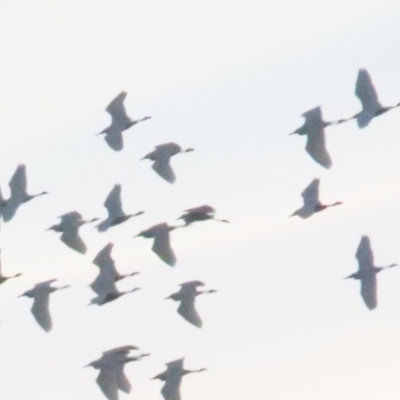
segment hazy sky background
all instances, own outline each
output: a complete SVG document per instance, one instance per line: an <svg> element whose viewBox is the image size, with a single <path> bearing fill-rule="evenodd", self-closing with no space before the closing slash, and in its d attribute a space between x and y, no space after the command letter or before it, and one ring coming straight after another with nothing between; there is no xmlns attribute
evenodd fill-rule
<svg viewBox="0 0 400 400"><path fill-rule="evenodd" d="M334 164L329 171L316 164L304 150L306 137L287 136L304 122L300 114L321 104L326 121L349 117L361 109L353 90L359 68L368 68L384 106L400 102L400 3L393 1L90 1L0 1L0 184L4 197L9 197L8 183L18 164L26 163L29 193L47 190L50 194L23 205L11 222L1 226L0 242L4 275L23 272L24 276L0 286L0 356L1 398L8 400L100 400L104 398L95 382L97 371L82 367L99 357L102 351L130 343L153 355L139 362L127 364L125 371L132 384L132 393L119 399L161 399L161 382L148 380L164 370L164 363L186 355L186 368L209 368L203 373L183 378L182 400L339 400L397 400L400 395L400 268L378 274L378 308L371 313L359 296L359 282L342 279L357 270L355 253L362 234L370 236L377 266L400 261L400 184L400 109L394 110L372 121L366 129L360 131L354 122L326 129L328 149ZM127 214L143 210L147 213L101 234L90 225L80 229L89 251L83 256L63 245L55 232L44 232L62 214L77 209L85 218L106 217L103 201L116 182L122 185L122 203ZM159 222L173 223L184 209L206 204L216 207L218 216L232 221L230 225L210 221L172 232L171 241L179 262L174 269L167 266L150 250L153 242L132 236ZM86 306L94 295L88 286L97 274L92 258L111 240L114 244L113 256L121 273L135 271L142 273L119 284L121 290L139 286L143 289L102 307ZM114 153L97 133L111 122L104 108L122 90L129 92L124 106L131 118L154 117L124 133L125 149ZM197 305L205 326L199 331L176 314L177 303L162 300L178 289L178 284L197 278L219 293L198 297ZM71 284L72 288L51 294L50 305L54 328L46 335L30 315L31 299L17 297L38 282L58 277L58 285ZM197 150L171 159L178 180L171 186L153 172L148 161L138 161L156 145L171 141ZM321 202L343 201L344 205L327 210L306 220L287 217L302 205L301 191L315 178L320 178Z"/></svg>

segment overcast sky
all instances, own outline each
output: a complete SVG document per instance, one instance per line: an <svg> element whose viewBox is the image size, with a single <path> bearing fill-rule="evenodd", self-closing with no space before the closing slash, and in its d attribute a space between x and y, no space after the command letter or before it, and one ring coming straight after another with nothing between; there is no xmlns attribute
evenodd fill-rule
<svg viewBox="0 0 400 400"><path fill-rule="evenodd" d="M8 183L18 164L26 163L29 193L50 192L22 206L12 221L1 225L0 242L4 275L21 272L25 275L0 286L0 356L1 398L8 400L105 400L95 382L97 371L81 367L100 357L102 351L132 343L152 356L124 367L133 387L130 396L121 392L120 399L161 399L161 382L149 380L165 369L164 363L186 356L185 367L208 371L183 378L182 400L339 400L397 400L400 395L400 267L378 275L378 309L369 312L359 294L359 281L342 279L358 269L355 253L362 235L370 235L376 266L400 262L400 156L400 108L374 119L368 127L360 131L354 121L326 129L327 146L334 164L329 171L314 162L305 151L305 137L287 135L303 123L301 113L320 105L326 121L353 116L361 107L353 92L359 68L368 69L384 106L400 102L400 3L387 1L135 1L131 0L39 1L0 0L0 186L5 197L9 196ZM122 203L127 214L142 210L146 213L102 234L87 224L80 232L89 249L84 256L61 244L56 233L44 231L62 214L76 209L86 218L106 218L104 199L116 183L122 184ZM170 233L178 263L172 269L151 252L152 241L132 236L159 222L174 223L185 209L206 204L215 207L217 216L231 221L231 225L209 221ZM141 274L117 284L123 291L140 285L141 290L103 306L86 306L94 295L88 286L98 273L91 261L108 242L114 242L113 256L121 273L139 270ZM124 132L125 149L114 153L97 134L111 123L104 107L123 90L128 91L125 106L132 119L152 115L151 119ZM177 303L163 300L187 280L200 280L218 293L198 297L197 306L204 323L202 330L190 325L176 313ZM45 334L30 314L31 299L17 297L38 282L53 278L72 287L50 295L53 330ZM138 161L156 146L170 141L196 150L175 156L171 163L178 179L172 186L151 170L150 161ZM322 203L344 202L307 220L287 217L302 205L301 191L315 178L320 178L320 196Z"/></svg>

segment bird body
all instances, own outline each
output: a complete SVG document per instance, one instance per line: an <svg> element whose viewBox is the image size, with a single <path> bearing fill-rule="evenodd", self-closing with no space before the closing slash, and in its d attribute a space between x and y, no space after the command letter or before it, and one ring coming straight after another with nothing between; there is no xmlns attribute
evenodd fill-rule
<svg viewBox="0 0 400 400"><path fill-rule="evenodd" d="M385 267L378 267L374 266L374 258L369 237L367 236L363 236L357 249L356 256L359 266L358 272L352 274L345 278L346 279L353 278L361 281L361 295L368 309L372 310L377 307L377 283L376 274L383 270L397 266L397 264L392 264Z"/></svg>
<svg viewBox="0 0 400 400"><path fill-rule="evenodd" d="M154 150L141 159L148 159L155 162L152 165L152 169L161 177L165 180L170 183L174 183L176 179L174 172L170 165L170 158L175 155L179 153L191 152L194 149L190 148L184 150L177 144L172 142L155 146L155 150Z"/></svg>
<svg viewBox="0 0 400 400"><path fill-rule="evenodd" d="M160 259L170 266L174 266L177 260L175 255L171 247L170 242L170 231L176 229L176 226L170 226L166 223L162 223L153 226L150 228L141 232L137 235L135 237L141 236L145 238L153 238L154 240L152 248L153 252L157 254Z"/></svg>
<svg viewBox="0 0 400 400"><path fill-rule="evenodd" d="M26 296L34 299L31 311L37 323L41 326L44 331L49 332L52 328L52 321L51 316L49 310L49 297L51 293L57 290L67 288L70 286L56 287L52 287L51 284L57 280L55 278L50 280L46 281L36 284L33 289L26 292L19 296L20 297Z"/></svg>
<svg viewBox="0 0 400 400"><path fill-rule="evenodd" d="M181 400L180 389L182 378L185 374L200 372L207 370L203 368L196 370L188 370L184 369L183 364L184 359L183 358L167 363L167 370L151 379L158 379L165 382L161 390L164 400Z"/></svg>
<svg viewBox="0 0 400 400"><path fill-rule="evenodd" d="M128 355L131 350L138 350L137 346L126 345L128 346L123 346L103 352L103 354L101 358L90 363L86 367L90 366L100 371L96 381L104 395L106 396L108 400L119 400L119 390L129 394L131 390L131 385L124 372L124 367L126 363L139 360L149 354L142 354L133 357Z"/></svg>
<svg viewBox="0 0 400 400"><path fill-rule="evenodd" d="M132 120L127 114L123 103L127 95L127 93L123 91L117 97L113 99L107 107L106 110L110 115L112 119L111 125L103 130L99 134L105 134L105 140L111 149L117 151L121 151L123 148L123 139L122 132L126 130L140 122L150 119L151 117L147 116L141 119L137 120Z"/></svg>
<svg viewBox="0 0 400 400"><path fill-rule="evenodd" d="M122 208L121 193L121 185L116 184L107 197L104 203L104 207L108 210L108 217L100 223L97 227L99 232L103 232L107 231L110 227L118 225L124 222L133 217L140 215L144 213L144 211L141 211L135 214L125 214Z"/></svg>
<svg viewBox="0 0 400 400"><path fill-rule="evenodd" d="M194 222L198 221L213 220L221 222L229 223L229 221L224 219L218 219L214 217L215 209L207 205L201 206L185 210L185 213L177 219L183 219L186 225L188 225Z"/></svg>
<svg viewBox="0 0 400 400"><path fill-rule="evenodd" d="M291 216L295 216L296 215L304 219L308 218L314 214L314 213L319 212L329 207L343 204L340 202L336 202L332 204L324 205L319 200L319 179L314 179L304 190L301 194L303 198L303 206L299 209L294 212Z"/></svg>
<svg viewBox="0 0 400 400"><path fill-rule="evenodd" d="M195 300L197 295L208 293L214 293L217 291L215 290L199 291L196 289L200 286L204 286L204 283L200 281L190 281L180 285L181 287L180 291L171 295L166 299L171 299L175 301L181 301L177 311L184 319L196 327L201 328L203 323L198 313L195 308Z"/></svg>
<svg viewBox="0 0 400 400"><path fill-rule="evenodd" d="M328 169L333 165L329 154L326 148L324 128L334 123L324 121L322 117L321 107L317 107L302 114L305 119L304 124L293 132L291 134L307 135L306 150L315 161L324 167Z"/></svg>

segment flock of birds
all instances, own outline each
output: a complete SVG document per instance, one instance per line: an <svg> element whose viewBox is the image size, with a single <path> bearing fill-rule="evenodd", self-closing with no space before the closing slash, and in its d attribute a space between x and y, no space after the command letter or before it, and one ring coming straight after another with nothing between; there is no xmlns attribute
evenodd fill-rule
<svg viewBox="0 0 400 400"><path fill-rule="evenodd" d="M332 162L325 145L325 127L356 119L359 127L364 128L376 117L400 105L384 107L380 104L370 76L365 69L360 69L356 85L356 93L362 104L362 110L350 118L329 122L323 120L320 106L304 113L305 123L291 134L307 135L306 150L315 161L326 168L331 168ZM96 218L85 220L79 212L73 211L60 215L60 221L47 230L61 233L60 240L67 246L78 253L86 254L87 248L79 233L80 226L98 221L97 230L103 232L132 218L142 215L144 211L128 214L123 210L121 197L122 185L116 184L105 199L104 206L107 211L107 217L100 221ZM130 393L131 385L124 372L125 363L140 360L150 354L140 352L138 346L127 345L104 351L101 357L87 365L100 371L96 381L107 400L119 400L119 391ZM153 239L152 251L166 264L171 267L176 264L177 259L170 242L170 232L176 229L185 228L196 222L210 220L228 223L228 220L215 218L215 209L208 204L188 209L177 219L184 223L177 225L170 225L164 222L153 226L139 233L135 237ZM126 291L120 291L116 285L119 280L139 274L136 271L123 275L118 272L112 255L113 243L108 243L96 256L92 262L99 268L99 273L90 286L96 296L89 303L101 306L140 289L136 287ZM377 289L376 274L384 269L393 267L397 264L381 267L375 267L369 236L363 236L356 252L359 267L358 271L347 277L361 280L361 295L367 307L371 310L377 307ZM104 135L105 141L112 150L120 152L123 148L123 132L133 126L152 118L148 116L134 121L127 115L124 104L127 93L122 91L106 108L111 117L111 125L98 134ZM4 199L0 191L0 214L4 222L9 222L14 218L20 206L47 192L30 195L27 191L26 165L19 165L9 182L10 198ZM177 311L182 318L197 328L202 328L203 322L195 307L196 297L203 294L215 293L217 290L199 290L205 284L198 280L181 283L179 290L166 298L179 303ZM55 278L39 283L21 295L33 299L31 313L40 327L48 333L52 328L52 321L49 309L50 294L70 286L54 287ZM141 159L153 161L152 168L162 179L172 184L176 179L175 174L170 164L171 157L177 154L192 152L192 148L182 149L177 143L166 143L157 146ZM206 369L190 370L184 369L183 358L166 363L166 370L153 378L164 382L161 393L165 400L181 400L180 389L182 378L186 374L204 371ZM303 205L291 215L306 219L318 212L343 203L322 204L319 199L319 179L315 179L302 191ZM6 277L2 274L0 262L0 284L21 274ZM131 355L130 351L137 351L136 355Z"/></svg>
<svg viewBox="0 0 400 400"><path fill-rule="evenodd" d="M121 197L122 185L116 184L105 199L104 206L107 211L107 217L100 221L96 218L85 220L79 212L72 211L59 216L60 221L46 230L61 233L60 240L67 246L78 253L85 254L88 248L78 232L81 226L99 221L96 227L99 232L104 232L133 218L142 215L144 211L128 214L123 210ZM120 391L130 393L131 385L124 373L124 365L129 362L138 360L150 355L143 352L133 356L129 353L134 350L139 351L137 346L127 345L102 352L102 357L88 365L100 371L96 381L104 395L110 400L118 400ZM227 223L230 221L215 218L215 209L207 204L185 210L178 219L184 222L179 225L169 225L164 222L153 226L133 236L153 239L152 251L171 268L176 264L177 259L170 242L170 232L176 229L187 227L198 221L214 220ZM140 289L136 287L126 291L120 291L117 287L117 282L125 278L134 276L140 272L133 272L123 275L118 272L112 255L113 243L109 243L101 249L93 260L93 264L99 268L99 274L89 286L96 295L88 304L101 306ZM147 117L137 120L132 120L128 117L123 103L128 93L122 91L106 108L112 119L111 125L103 130L100 134L104 134L106 142L113 151L123 150L123 132L138 123L151 118ZM48 192L30 195L27 191L26 165L19 165L9 182L10 198L4 199L0 191L0 215L5 223L13 219L21 205ZM19 296L33 299L31 312L38 325L46 332L51 331L53 324L49 309L50 294L56 291L68 288L68 286L57 287L52 285L58 279L50 279L39 283ZM182 318L197 328L202 328L203 322L195 307L196 297L202 294L215 293L217 290L198 290L205 284L198 280L181 283L179 290L166 298L179 303L177 311ZM165 400L181 400L180 389L182 377L189 373L204 371L206 369L188 370L183 367L184 358L166 363L167 370L153 378L164 382L161 392ZM143 158L151 160L153 170L162 178L171 184L175 182L175 175L170 165L170 158L179 153L192 152L191 148L184 150L175 143L165 143L158 146ZM23 275L5 276L1 273L1 260L0 263L0 284L7 280Z"/></svg>
<svg viewBox="0 0 400 400"><path fill-rule="evenodd" d="M302 114L306 119L303 125L290 134L307 135L307 139L306 150L313 159L319 164L326 168L330 168L332 164L330 156L326 148L324 128L329 126L343 123L355 119L360 129L367 127L373 118L383 114L390 110L400 106L400 103L392 106L382 106L378 99L377 93L367 69L360 69L357 77L355 94L359 99L362 106L362 110L349 118L331 122L323 121L321 108L317 107ZM358 272L349 275L346 279L351 278L360 280L361 284L361 295L366 306L371 310L377 308L377 283L376 274L383 270L397 266L397 264L393 264L383 267L376 267L374 264L374 259L369 237L363 235L357 249L356 256L359 266ZM303 198L303 206L294 212L291 216L298 216L304 219L311 217L315 213L322 211L329 207L337 206L343 203L339 201L332 204L325 205L320 202L319 197L319 179L314 179L304 190L301 194Z"/></svg>

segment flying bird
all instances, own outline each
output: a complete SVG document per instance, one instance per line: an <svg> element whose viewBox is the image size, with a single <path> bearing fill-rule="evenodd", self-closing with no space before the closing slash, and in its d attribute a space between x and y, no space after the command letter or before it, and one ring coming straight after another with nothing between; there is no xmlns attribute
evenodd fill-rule
<svg viewBox="0 0 400 400"><path fill-rule="evenodd" d="M116 282L124 277L124 276L118 274L116 270L114 262L110 255L112 244L103 248L93 261L94 264L98 266L100 270L98 275L90 286L93 291L97 294L97 297L91 300L90 305L93 304L102 305L110 302L126 294L135 292L141 288L137 287L127 291L119 291L116 286ZM130 275L137 274L134 273Z"/></svg>
<svg viewBox="0 0 400 400"><path fill-rule="evenodd" d="M62 233L60 240L69 247L74 250L85 255L87 248L85 244L79 235L79 228L84 224L93 222L98 220L98 218L94 218L90 220L83 220L81 214L75 211L70 212L60 216L61 220L59 224L54 225L47 229L47 231L52 230Z"/></svg>
<svg viewBox="0 0 400 400"><path fill-rule="evenodd" d="M108 210L108 217L97 226L98 232L103 232L107 231L110 227L118 225L124 222L133 217L138 216L144 213L144 211L140 211L135 214L125 214L122 208L121 195L121 185L116 184L107 197L104 203L104 207Z"/></svg>
<svg viewBox="0 0 400 400"><path fill-rule="evenodd" d="M4 276L2 273L2 267L1 258L0 261L0 285L7 281L9 279L10 279L21 276L22 274L23 273L18 273L14 275L10 276ZM1 249L0 252L1 254Z"/></svg>
<svg viewBox="0 0 400 400"><path fill-rule="evenodd" d="M11 194L10 198L8 200L4 200L0 195L1 213L4 221L7 222L11 220L14 216L16 212L20 205L29 201L36 197L47 194L49 193L45 191L37 194L31 195L27 194L27 187L26 168L24 164L19 164L17 168L12 177L9 183Z"/></svg>
<svg viewBox="0 0 400 400"><path fill-rule="evenodd" d="M374 258L371 246L369 236L362 236L360 243L357 250L356 255L359 267L357 272L352 274L345 278L346 279L353 278L361 281L361 295L368 309L372 310L377 307L377 283L376 274L384 269L388 269L397 266L397 264L393 264L383 267L378 267L374 266Z"/></svg>
<svg viewBox="0 0 400 400"><path fill-rule="evenodd" d="M125 278L139 274L139 272L134 272L127 274L122 275L117 271L114 260L111 256L111 252L113 247L113 243L109 243L98 253L92 263L99 267L100 271L104 270L111 270L114 275L114 280L115 282Z"/></svg>
<svg viewBox="0 0 400 400"><path fill-rule="evenodd" d="M119 390L129 394L131 390L131 385L128 379L124 373L124 367L126 363L140 360L144 357L150 354L140 354L136 356L129 356L130 350L138 350L138 347L130 345L123 346L103 352L101 358L97 359L84 367L90 366L100 371L96 381L101 390L108 400L119 400Z"/></svg>
<svg viewBox="0 0 400 400"><path fill-rule="evenodd" d="M362 105L362 110L352 117L338 121L340 123L348 121L353 119L357 119L357 124L360 129L367 127L373 118L383 114L392 109L400 106L400 103L392 106L382 106L378 99L378 96L370 75L366 69L360 69L357 77L355 93Z"/></svg>
<svg viewBox="0 0 400 400"><path fill-rule="evenodd" d="M170 236L169 232L180 227L176 226L170 226L166 223L162 223L153 226L150 228L141 232L137 235L133 237L141 236L145 238L153 238L154 240L152 248L153 252L157 254L160 259L170 266L174 266L177 260L175 255L171 247L170 242Z"/></svg>
<svg viewBox="0 0 400 400"><path fill-rule="evenodd" d="M339 122L327 122L323 120L320 106L301 114L306 119L303 125L290 134L308 135L307 136L306 150L313 159L319 164L328 169L333 165L329 154L326 148L324 128Z"/></svg>
<svg viewBox="0 0 400 400"><path fill-rule="evenodd" d="M207 370L203 368L196 370L190 370L184 369L183 364L184 360L183 358L167 363L166 362L167 370L151 379L158 379L165 382L161 390L161 393L165 400L181 400L180 389L182 378L186 374L200 372Z"/></svg>
<svg viewBox="0 0 400 400"><path fill-rule="evenodd" d="M51 316L49 310L49 297L51 293L56 291L62 289L68 288L70 286L56 287L52 287L51 283L55 282L58 279L53 279L36 284L33 289L27 291L18 297L26 296L26 297L33 298L33 304L31 308L31 311L35 319L44 331L49 332L52 328L52 321Z"/></svg>
<svg viewBox="0 0 400 400"><path fill-rule="evenodd" d="M128 129L134 125L140 122L145 121L152 117L148 116L138 120L133 120L129 117L128 117L123 103L128 93L123 91L114 99L110 103L105 110L111 115L112 120L111 125L103 130L97 135L105 134L105 140L112 149L116 151L121 151L123 148L123 139L122 132Z"/></svg>
<svg viewBox="0 0 400 400"><path fill-rule="evenodd" d="M340 205L343 203L338 201L332 204L324 205L319 200L319 179L314 179L304 190L301 194L303 198L303 206L299 209L294 212L291 216L295 216L296 215L304 219L308 218L313 215L313 214L334 206Z"/></svg>
<svg viewBox="0 0 400 400"><path fill-rule="evenodd" d="M186 225L188 225L194 222L199 221L212 220L222 222L229 223L229 221L224 219L218 219L214 216L215 210L212 206L204 205L202 206L196 207L185 210L184 214L177 219L183 219Z"/></svg>
<svg viewBox="0 0 400 400"><path fill-rule="evenodd" d="M204 286L204 283L200 281L192 281L181 284L181 289L177 292L172 294L165 299L171 299L175 301L181 301L177 311L185 320L197 327L201 328L203 323L198 313L195 308L195 302L196 296L207 293L214 293L217 291L215 290L199 291L196 289L200 286Z"/></svg>
<svg viewBox="0 0 400 400"><path fill-rule="evenodd" d="M173 170L170 165L170 158L178 153L182 153L194 151L194 149L190 148L183 150L178 144L171 142L155 146L155 150L143 157L142 160L147 159L153 161L152 168L158 175L171 184L175 182L176 178Z"/></svg>

